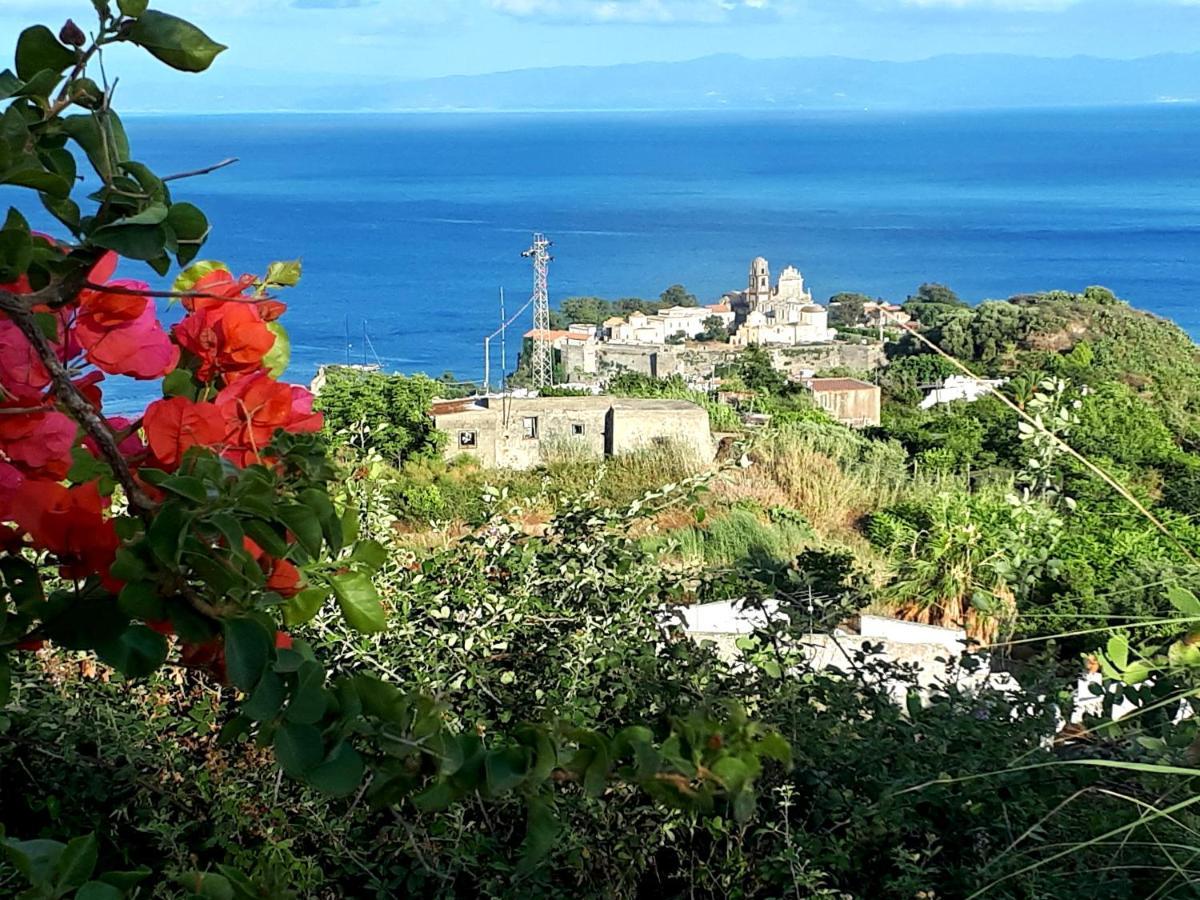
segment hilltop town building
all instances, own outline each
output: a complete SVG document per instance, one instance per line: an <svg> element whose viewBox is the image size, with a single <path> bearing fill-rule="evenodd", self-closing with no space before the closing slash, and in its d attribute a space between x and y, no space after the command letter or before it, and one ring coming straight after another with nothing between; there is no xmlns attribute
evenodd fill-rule
<svg viewBox="0 0 1200 900"><path fill-rule="evenodd" d="M614 317L605 321L603 328L608 340L619 343L664 344L680 335L685 339L693 339L707 330L706 320L714 316L720 318L727 327L734 322L734 314L729 305L724 303L709 306L695 307L676 306L665 309L656 314L648 314L638 311L631 313L627 320Z"/></svg>
<svg viewBox="0 0 1200 900"><path fill-rule="evenodd" d="M559 450L586 453L600 458L662 444L676 444L694 452L699 461L710 462L716 453L706 410L694 404L677 400L624 398L606 396L536 397L497 396L435 402L431 411L436 428L447 436L444 454L448 459L463 455L476 459L483 467L532 468L543 462L549 453Z"/></svg>
<svg viewBox="0 0 1200 900"><path fill-rule="evenodd" d="M811 292L806 289L803 277L795 267L789 266L783 270L775 286L771 286L769 263L764 257L758 257L751 263L747 290L726 295L736 315L738 326L731 339L731 345L741 347L757 344L761 346L776 345L791 346L832 341L836 334L828 325L828 311L823 307L814 303Z"/></svg>
<svg viewBox="0 0 1200 900"><path fill-rule="evenodd" d="M816 404L841 423L851 427L861 428L881 425L881 390L878 386L853 378L805 378L802 382L813 394Z"/></svg>

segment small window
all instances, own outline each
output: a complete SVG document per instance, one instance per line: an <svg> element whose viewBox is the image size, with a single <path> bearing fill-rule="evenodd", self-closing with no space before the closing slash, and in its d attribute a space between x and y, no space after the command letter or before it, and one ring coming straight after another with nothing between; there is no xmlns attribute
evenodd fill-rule
<svg viewBox="0 0 1200 900"><path fill-rule="evenodd" d="M475 449L477 445L477 433L473 431L462 431L459 435L459 446L463 449Z"/></svg>
<svg viewBox="0 0 1200 900"><path fill-rule="evenodd" d="M581 436L585 434L585 425L581 423L572 423L572 431L573 435L577 436Z"/></svg>
<svg viewBox="0 0 1200 900"><path fill-rule="evenodd" d="M528 440L534 440L538 438L538 417L524 417L523 422L523 430L524 438Z"/></svg>

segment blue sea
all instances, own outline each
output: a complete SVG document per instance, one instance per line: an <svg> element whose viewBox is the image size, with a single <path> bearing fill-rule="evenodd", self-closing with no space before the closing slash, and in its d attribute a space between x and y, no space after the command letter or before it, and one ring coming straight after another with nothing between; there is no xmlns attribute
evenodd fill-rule
<svg viewBox="0 0 1200 900"><path fill-rule="evenodd" d="M529 297L533 273L521 254L536 229L552 238L551 302L573 295L652 296L679 282L708 302L744 284L748 262L757 255L801 268L818 299L853 290L900 301L924 281L944 281L971 302L1048 289L1104 284L1135 305L1169 317L1200 335L1200 107L1162 106L1153 108L933 113L259 115L199 118L143 117L127 121L136 157L166 174L238 156L237 166L176 185L175 195L204 207L215 229L203 256L227 260L236 270L261 271L271 259L303 258L303 285L285 295L294 350L292 379L306 381L320 363L380 360L389 370L482 377L482 339L499 324L498 289L504 287L511 312Z"/></svg>

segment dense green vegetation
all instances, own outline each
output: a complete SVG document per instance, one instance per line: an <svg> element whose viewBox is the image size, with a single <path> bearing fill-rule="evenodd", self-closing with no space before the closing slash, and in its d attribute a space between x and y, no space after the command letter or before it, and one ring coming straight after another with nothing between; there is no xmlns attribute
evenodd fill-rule
<svg viewBox="0 0 1200 900"><path fill-rule="evenodd" d="M756 347L742 353L712 397L677 379L613 378L613 393L699 402L723 440L715 463L671 442L605 460L551 445L533 472L487 472L444 455L428 406L464 385L353 369L328 370L317 416L305 389L279 381L288 349L275 292L298 282L299 262L240 278L212 260L184 269L174 284L186 314L168 335L146 290L108 281L117 254L163 273L196 260L209 228L200 209L172 199L165 180L130 158L127 134L87 66L107 45L133 43L177 70L204 71L224 49L196 26L133 0L95 0L96 29L31 27L19 36L14 71L1 72L0 182L33 191L74 239L37 236L15 208L0 227L0 470L0 896L37 900L270 900L296 897L697 898L1195 898L1200 825L1200 706L1199 351L1175 326L1132 310L1103 287L967 306L945 285L923 284L905 306L921 325L892 346L882 424L862 433L833 422ZM977 645L936 678L852 634L868 612L964 629ZM107 373L153 381L164 393L136 422L104 415L96 384ZM921 411L922 389L965 367L1003 382L998 394ZM745 633L705 638L684 626L710 600L734 602L755 616ZM84 156L99 179L87 216L70 196ZM599 317L617 307L583 298L565 312ZM676 284L658 303L697 303ZM1096 681L1077 681L1084 654ZM840 295L848 317L863 298Z"/></svg>
<svg viewBox="0 0 1200 900"><path fill-rule="evenodd" d="M687 291L684 286L676 284L667 288L655 299L631 297L609 300L594 296L572 297L563 299L557 309L551 310L551 323L553 328L564 329L571 324L584 324L601 325L605 320L614 316L624 318L635 311L653 315L662 309L678 306L694 307L700 305L697 297Z"/></svg>

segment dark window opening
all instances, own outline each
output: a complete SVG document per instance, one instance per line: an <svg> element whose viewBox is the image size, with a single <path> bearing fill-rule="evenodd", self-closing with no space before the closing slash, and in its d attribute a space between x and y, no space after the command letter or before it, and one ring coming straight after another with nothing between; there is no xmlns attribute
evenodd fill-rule
<svg viewBox="0 0 1200 900"><path fill-rule="evenodd" d="M538 417L524 417L523 422L523 430L524 438L532 440L538 438Z"/></svg>
<svg viewBox="0 0 1200 900"><path fill-rule="evenodd" d="M459 435L459 444L460 448L473 449L477 447L477 433L473 431L462 431Z"/></svg>
<svg viewBox="0 0 1200 900"><path fill-rule="evenodd" d="M585 428L584 424L574 423L572 426L572 431L573 435L580 436L585 434Z"/></svg>

